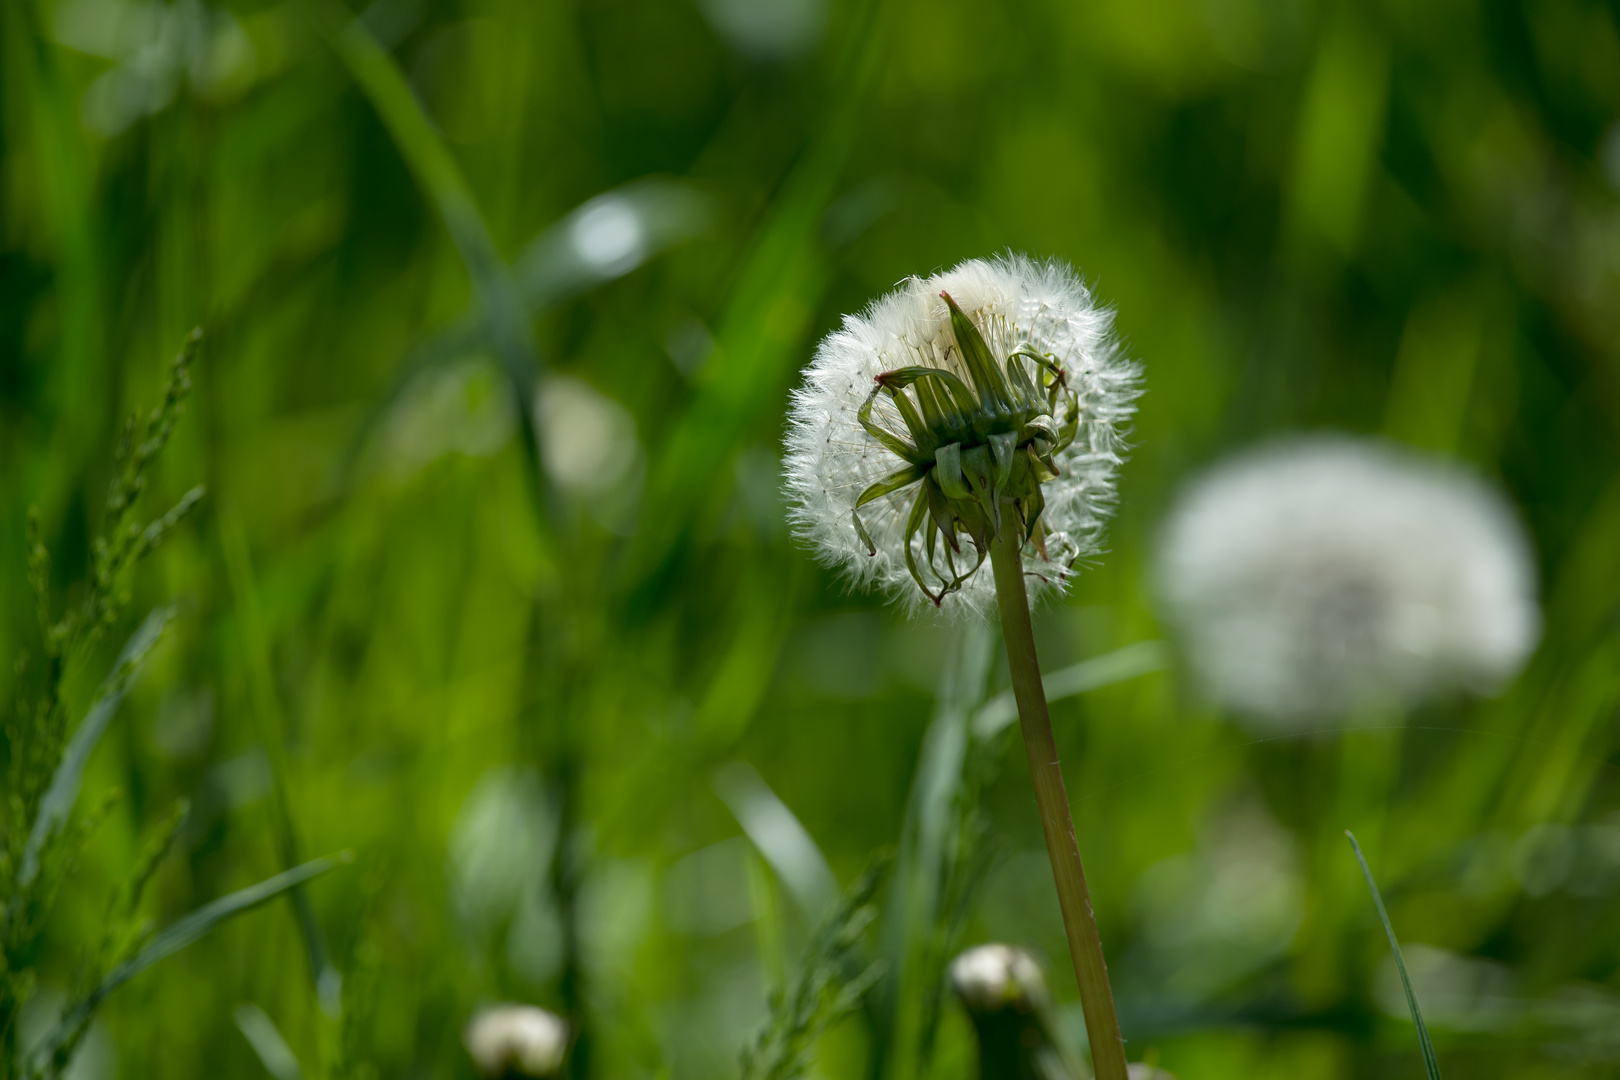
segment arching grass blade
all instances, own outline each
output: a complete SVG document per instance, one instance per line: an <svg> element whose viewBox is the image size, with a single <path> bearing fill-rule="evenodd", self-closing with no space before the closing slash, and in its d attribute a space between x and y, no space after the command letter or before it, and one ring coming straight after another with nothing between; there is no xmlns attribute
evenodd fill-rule
<svg viewBox="0 0 1620 1080"><path fill-rule="evenodd" d="M161 638L174 613L173 608L161 608L153 611L133 634L113 665L88 713L75 730L65 749L33 823L18 877L19 883L26 886L37 876L47 844L67 821L77 798L86 764L151 650Z"/></svg>
<svg viewBox="0 0 1620 1080"><path fill-rule="evenodd" d="M344 854L314 860L204 905L178 920L160 932L140 951L111 970L89 994L65 1014L55 1029L33 1053L34 1068L42 1069L60 1049L77 1037L102 1001L131 978L205 936L223 922L271 900L283 893L350 860L350 855Z"/></svg>
<svg viewBox="0 0 1620 1080"><path fill-rule="evenodd" d="M1367 883L1389 942L1418 1035L1426 1069L1429 1080L1441 1080L1438 1064L1409 976L1400 948L1383 900L1367 862L1353 834L1347 829L1345 834L1349 840Z"/></svg>

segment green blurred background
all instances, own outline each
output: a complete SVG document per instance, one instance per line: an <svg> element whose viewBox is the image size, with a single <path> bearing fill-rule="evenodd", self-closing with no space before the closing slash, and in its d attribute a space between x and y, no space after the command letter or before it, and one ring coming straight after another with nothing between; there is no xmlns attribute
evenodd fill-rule
<svg viewBox="0 0 1620 1080"><path fill-rule="evenodd" d="M777 478L786 395L819 336L901 278L1008 248L1073 261L1110 306L1147 383L1108 553L1037 624L1049 670L1160 636L1147 574L1156 526L1180 481L1215 456L1281 430L1369 431L1464 460L1505 486L1535 537L1548 629L1527 673L1497 701L1442 703L1395 729L1258 742L1162 670L1055 703L1055 721L1129 1046L1189 1080L1423 1075L1379 929L1340 829L1361 835L1413 964L1448 1075L1620 1077L1620 471L1620 4L1595 0L933 2L816 0L381 0L361 15L314 1L6 0L0 19L0 657L39 645L26 578L25 508L40 506L60 590L83 577L121 416L158 397L166 363L194 324L206 330L191 403L147 496L150 514L201 482L209 497L138 575L134 612L173 600L181 617L93 761L88 790L125 790L53 916L51 986L64 991L107 896L177 795L194 810L148 901L158 922L282 868L273 795L278 774L304 855L353 848L358 858L309 889L343 987L341 1022L323 1018L291 907L258 910L130 984L103 1010L79 1076L267 1076L238 1026L239 1005L262 1008L311 1075L472 1076L460 1028L481 1003L535 1000L580 1024L576 1077L727 1077L802 942L822 863L770 854L768 784L846 884L901 828L941 681L987 642L851 595L788 536ZM1011 940L1040 949L1075 1035L1074 991L1020 747L1003 739L976 755L993 858L959 940ZM822 1042L819 1076L972 1075L970 1029L949 1005L927 1064L915 1066L887 990Z"/></svg>

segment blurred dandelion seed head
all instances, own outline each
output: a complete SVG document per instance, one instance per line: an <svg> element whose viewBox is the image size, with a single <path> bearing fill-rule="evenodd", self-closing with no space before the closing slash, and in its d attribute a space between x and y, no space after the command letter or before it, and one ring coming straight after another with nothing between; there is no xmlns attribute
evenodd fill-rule
<svg viewBox="0 0 1620 1080"><path fill-rule="evenodd" d="M1517 674L1539 637L1540 621L1531 548L1510 507L1498 493L1459 467L1422 458L1377 441L1313 436L1262 447L1216 467L1183 491L1165 526L1158 558L1158 590L1201 684L1220 702L1269 727L1406 707L1450 690L1492 691Z"/></svg>
<svg viewBox="0 0 1620 1080"><path fill-rule="evenodd" d="M560 486L579 493L596 494L618 485L632 472L640 453L634 420L625 408L581 380L566 376L553 376L544 382L537 397L536 411L547 471Z"/></svg>
<svg viewBox="0 0 1620 1080"><path fill-rule="evenodd" d="M1105 518L1113 505L1124 431L1139 392L1137 368L1122 357L1111 333L1112 314L1099 306L1069 266L1013 255L971 260L927 279L914 277L824 338L793 397L784 466L794 528L825 564L840 569L853 583L905 599L915 611L931 604L950 617L984 612L994 605L994 580L982 557L988 537L1005 527L1026 529L1025 560L1032 595L1064 590L1079 560L1097 551Z"/></svg>
<svg viewBox="0 0 1620 1080"><path fill-rule="evenodd" d="M537 1006L506 1004L489 1008L475 1016L464 1031L464 1042L470 1055L485 1076L497 1077L514 1073L525 1077L550 1077L559 1074L568 1046L570 1034L568 1024L557 1016Z"/></svg>
<svg viewBox="0 0 1620 1080"><path fill-rule="evenodd" d="M949 974L951 986L971 1013L997 1012L1011 1007L1026 1013L1046 1001L1047 991L1040 965L1028 951L1009 945L994 943L973 947L957 956L950 965Z"/></svg>

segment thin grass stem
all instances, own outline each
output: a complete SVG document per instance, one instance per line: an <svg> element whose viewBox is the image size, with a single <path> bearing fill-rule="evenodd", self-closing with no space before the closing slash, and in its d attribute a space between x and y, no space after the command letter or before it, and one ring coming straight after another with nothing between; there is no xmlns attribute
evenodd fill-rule
<svg viewBox="0 0 1620 1080"><path fill-rule="evenodd" d="M1010 670L1038 807L1084 1013L1096 1080L1128 1080L1125 1052L1056 748L1035 646L1019 540L1022 531L1004 527L1001 536L991 541L990 553Z"/></svg>
<svg viewBox="0 0 1620 1080"><path fill-rule="evenodd" d="M1429 1080L1440 1080L1440 1073L1435 1053L1412 986L1397 939L1380 892L1357 840L1349 830L1344 830L1359 863L1389 942L1420 1042L1420 1046Z"/></svg>

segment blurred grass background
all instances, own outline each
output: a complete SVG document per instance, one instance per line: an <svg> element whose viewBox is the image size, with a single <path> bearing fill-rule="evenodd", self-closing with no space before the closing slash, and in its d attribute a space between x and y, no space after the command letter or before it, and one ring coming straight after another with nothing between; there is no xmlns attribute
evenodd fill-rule
<svg viewBox="0 0 1620 1080"><path fill-rule="evenodd" d="M1007 248L1074 261L1110 305L1147 384L1110 551L1038 625L1049 670L1159 635L1147 572L1156 525L1179 481L1215 456L1276 431L1321 427L1375 433L1464 460L1507 487L1538 544L1549 623L1540 652L1501 699L1439 705L1392 729L1257 742L1160 671L1055 704L1055 719L1129 1045L1188 1080L1422 1075L1375 917L1339 830L1355 828L1384 887L1448 1072L1479 1077L1620 1076L1620 663L1620 6L1595 0L1438 0L1416 5L1277 0L984 4L749 0L380 0L362 14L315 1L11 0L0 12L0 656L38 645L26 579L25 508L40 506L60 586L81 578L121 416L156 399L167 360L194 324L207 331L191 405L149 494L153 509L203 481L210 496L142 571L135 612L174 597L181 617L93 763L89 786L127 791L52 919L58 941L80 941L155 821L183 794L194 818L152 887L159 921L279 870L277 782L305 853L355 848L358 861L310 888L343 988L343 1020L324 1020L289 906L251 915L127 986L102 1014L80 1076L264 1075L235 1018L244 1003L262 1009L312 1075L466 1076L459 1028L481 1002L536 1000L580 1024L574 1076L727 1077L806 934L798 898L829 887L812 859L798 881L743 829L768 784L848 884L876 847L897 842L941 679L985 642L905 619L830 579L785 532L777 465L786 394L818 336L902 277ZM982 801L997 857L969 906L963 941L1009 939L1043 949L1060 1003L1074 993L1019 748L997 742ZM826 1078L915 1074L878 1006L833 1028L816 1065ZM926 1073L970 1076L969 1028L949 1006Z"/></svg>

